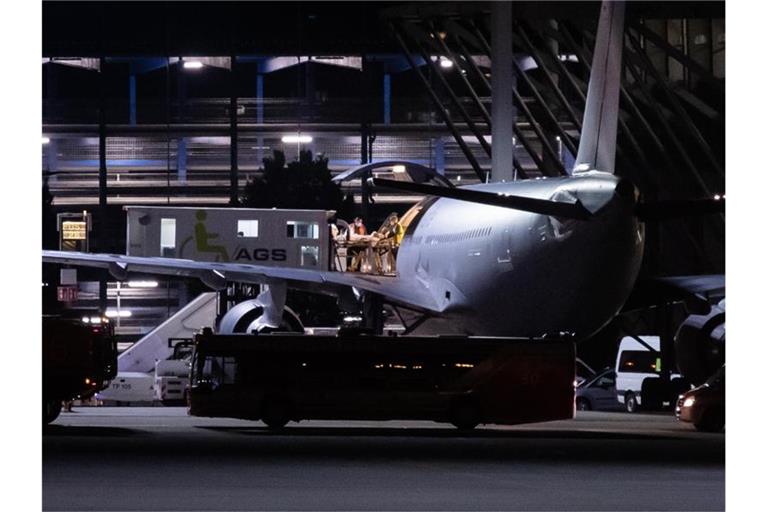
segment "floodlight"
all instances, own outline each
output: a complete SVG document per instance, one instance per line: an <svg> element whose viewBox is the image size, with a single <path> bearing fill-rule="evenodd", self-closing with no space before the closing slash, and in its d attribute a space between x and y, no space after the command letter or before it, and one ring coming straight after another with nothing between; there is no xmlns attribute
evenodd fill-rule
<svg viewBox="0 0 768 512"><path fill-rule="evenodd" d="M183 61L183 65L184 69L200 69L203 67L203 63L199 61L195 61L193 60L191 61Z"/></svg>
<svg viewBox="0 0 768 512"><path fill-rule="evenodd" d="M130 310L121 309L119 312L115 309L107 309L105 314L108 318L112 318L116 317L125 318L133 316Z"/></svg>
<svg viewBox="0 0 768 512"><path fill-rule="evenodd" d="M154 288L158 286L158 282L151 280L138 280L134 281L127 281L127 285L132 288Z"/></svg>
<svg viewBox="0 0 768 512"><path fill-rule="evenodd" d="M281 139L283 143L309 143L313 141L312 137L308 135L294 134L296 135L284 135Z"/></svg>

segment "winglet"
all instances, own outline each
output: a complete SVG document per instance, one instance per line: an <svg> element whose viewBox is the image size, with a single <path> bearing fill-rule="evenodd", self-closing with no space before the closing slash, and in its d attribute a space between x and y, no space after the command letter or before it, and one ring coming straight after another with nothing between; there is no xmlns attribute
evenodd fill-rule
<svg viewBox="0 0 768 512"><path fill-rule="evenodd" d="M617 132L624 28L624 2L616 1L604 1L601 10L583 120L580 144L573 170L574 173L592 170L597 170L613 173L615 169L616 136Z"/></svg>

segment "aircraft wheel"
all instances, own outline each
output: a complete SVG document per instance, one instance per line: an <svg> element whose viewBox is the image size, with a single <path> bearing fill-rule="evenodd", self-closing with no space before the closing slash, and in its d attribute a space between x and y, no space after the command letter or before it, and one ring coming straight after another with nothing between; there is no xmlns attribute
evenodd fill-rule
<svg viewBox="0 0 768 512"><path fill-rule="evenodd" d="M584 398L580 397L576 399L576 406L577 410L583 411L587 411L592 409L592 408L589 402L586 398Z"/></svg>
<svg viewBox="0 0 768 512"><path fill-rule="evenodd" d="M636 396L632 393L627 393L625 396L625 403L626 411L630 413L636 413L639 409L639 405Z"/></svg>
<svg viewBox="0 0 768 512"><path fill-rule="evenodd" d="M59 415L61 411L62 407L62 402L59 400L49 400L43 402L43 417L45 424L49 424L55 420Z"/></svg>

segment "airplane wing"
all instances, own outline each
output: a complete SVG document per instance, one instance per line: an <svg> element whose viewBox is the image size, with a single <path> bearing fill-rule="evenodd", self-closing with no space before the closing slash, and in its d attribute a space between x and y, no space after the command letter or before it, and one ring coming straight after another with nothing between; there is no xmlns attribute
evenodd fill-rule
<svg viewBox="0 0 768 512"><path fill-rule="evenodd" d="M379 294L391 301L421 310L439 313L443 310L427 283L416 280L404 280L396 276L382 276L350 272L326 271L235 263L202 262L189 260L159 257L142 257L108 254L98 254L62 251L43 251L43 262L107 269L118 280L125 280L129 273L138 273L197 278L213 289L223 289L227 282L262 284L286 283L288 287L321 293L341 294L353 288Z"/></svg>

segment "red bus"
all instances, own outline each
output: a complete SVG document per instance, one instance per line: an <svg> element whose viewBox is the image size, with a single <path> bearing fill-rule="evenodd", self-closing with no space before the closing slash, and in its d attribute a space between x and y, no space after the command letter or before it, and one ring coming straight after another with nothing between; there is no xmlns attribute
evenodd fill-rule
<svg viewBox="0 0 768 512"><path fill-rule="evenodd" d="M449 422L462 429L470 429L479 424L515 424L572 418L574 409L575 352L572 341L559 341L499 338L331 336L315 336L291 334L243 335L216 335L208 331L195 337L188 413L195 416L226 417L261 420L272 428L281 428L291 421L314 419L381 420L407 419Z"/></svg>

